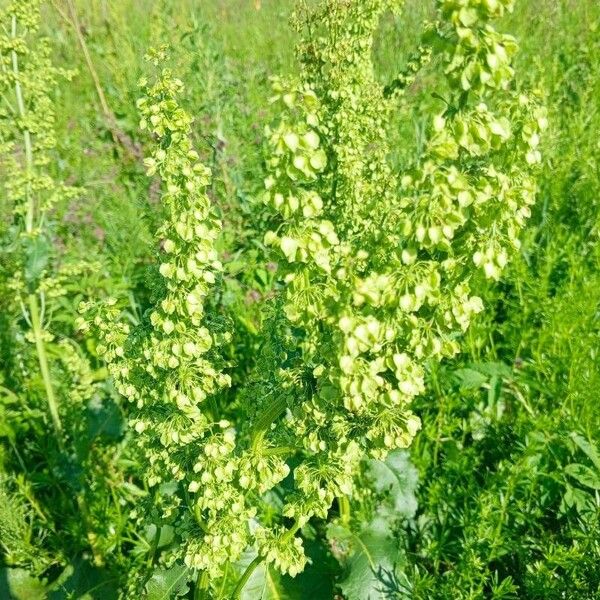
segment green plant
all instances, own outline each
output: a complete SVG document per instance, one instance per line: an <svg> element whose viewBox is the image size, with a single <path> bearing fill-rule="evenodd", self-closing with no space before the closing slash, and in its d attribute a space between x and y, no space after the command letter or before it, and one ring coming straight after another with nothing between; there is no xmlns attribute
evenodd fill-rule
<svg viewBox="0 0 600 600"><path fill-rule="evenodd" d="M85 348L79 345L73 326L75 315L68 302L72 297L91 294L101 283L93 273L99 265L60 253L52 240L55 232L54 213L57 206L81 196L82 190L65 184L56 176L56 144L54 94L60 78L70 79L73 73L54 67L50 58L51 51L47 40L37 36L40 20L39 1L9 2L0 14L2 33L0 40L0 167L3 193L12 218L1 239L3 258L1 272L2 335L0 339L1 354L7 357L0 373L0 410L4 421L1 435L8 445L0 456L0 486L5 514L0 535L8 578L27 569L44 580L51 570L65 568L77 553L88 552L96 566L102 566L114 547L109 532L116 520L109 471L116 466L106 449L103 424L92 432L93 417L111 406L119 412L104 388L104 368L93 369ZM68 523L66 534L59 532L59 522ZM36 587L44 590L45 581Z"/></svg>
<svg viewBox="0 0 600 600"><path fill-rule="evenodd" d="M25 34L20 22L16 44L25 110L35 109L34 94L44 92L53 122L44 124L53 140L35 174L56 182L35 197L44 223L29 237L26 232L27 203L5 194L26 172L25 121L18 115L12 59L12 15L0 31L0 189L0 388L0 597L13 598L276 598L522 598L590 600L598 595L598 315L598 36L600 13L592 0L514 3L504 0L329 0L298 2L120 0L57 0L42 4L1 2L0 6L39 23ZM46 36L46 65L72 65L82 75L36 88L45 76L32 66ZM36 295L48 377L43 378L28 306L30 293ZM46 383L52 388L62 435L55 434ZM151 53L152 68L141 57L158 39L171 49ZM124 159L121 140L149 157ZM293 31L281 25L292 13Z"/></svg>
<svg viewBox="0 0 600 600"><path fill-rule="evenodd" d="M156 545L166 525L178 533L161 555L168 567L180 559L198 574L196 588L223 595L245 549L254 545L256 553L230 593L236 598L262 561L293 577L304 569L307 561L299 531L314 517L326 519L336 497L342 528L351 526L351 504L364 502L354 484L367 457L383 460L391 450L408 446L420 425L408 407L412 398L422 392L425 362L457 354L456 333L467 329L471 316L482 309L481 299L469 293L474 261L488 277L497 278L533 201L535 186L531 170L539 161L538 132L545 127L544 113L533 101L510 90L515 40L495 33L486 22L502 14L510 3L457 7L441 1L438 22L428 28L423 49L404 75L385 88L376 80L370 53L380 14L398 5L379 1L342 4L336 1L298 12L297 24L307 35L298 52L304 67L299 81L274 83L284 115L276 129L270 132L266 202L278 212L264 242L279 249L285 262L278 294L264 330L263 357L233 397L222 389L230 384L223 347L232 337L208 295L222 266L214 249L220 226L206 192L210 176L191 146L191 119L177 102L183 85L165 68L140 102L141 125L154 135L157 150L145 161L149 175L160 174L167 219L156 234L163 248L153 307L134 330L120 319L121 307L112 299L99 313L92 302L81 308L88 315L81 325L103 338L97 351L107 360L119 391L135 406L130 421L137 434L147 482L154 490L149 515L156 530ZM397 173L389 166L385 130L399 96L434 52L443 58L449 93L446 112L433 119L432 134L419 161L410 171ZM162 50L151 55L157 67L164 59ZM267 494L276 491L281 506L275 507ZM489 96L497 109L482 104Z"/></svg>
<svg viewBox="0 0 600 600"><path fill-rule="evenodd" d="M488 23L512 7L511 2L438 2L439 21L428 27L424 39L446 75L446 109L430 121L429 138L415 165L404 171L394 171L386 161L391 151L385 133L399 93L416 77L415 70L428 58L418 58L392 86L383 87L374 76L371 55L373 37L381 12L398 8L398 2L326 2L313 12L300 11L296 22L308 35L299 52L304 68L300 81L274 83L285 117L270 134L266 201L277 215L264 242L279 249L285 259L283 309L292 327L294 360L281 374L300 389L278 410L292 413L277 426L291 429L291 439L303 439L304 459L294 471L295 489L282 514L305 521L314 515L325 518L336 496L342 521L348 522L347 497L357 496L352 479L366 455L382 459L391 449L409 446L420 424L409 408L411 399L423 392L424 365L458 353L457 335L467 329L472 315L482 310L481 300L469 292L475 264L490 278L497 279L511 249L518 248L517 233L530 213L535 194L534 167L539 161L539 132L546 127L545 113L536 102L511 90L511 59L517 47L512 37L496 33Z"/></svg>

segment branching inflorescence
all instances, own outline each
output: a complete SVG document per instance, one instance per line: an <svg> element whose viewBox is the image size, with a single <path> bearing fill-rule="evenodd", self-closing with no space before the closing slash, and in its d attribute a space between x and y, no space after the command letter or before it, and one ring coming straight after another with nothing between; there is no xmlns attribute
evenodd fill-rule
<svg viewBox="0 0 600 600"><path fill-rule="evenodd" d="M69 309L69 297L75 289L79 296L89 294L85 284L73 283L98 266L69 254L61 255L57 247L55 210L79 196L82 190L66 184L56 175L58 161L55 109L55 95L60 79L70 80L72 72L53 66L49 41L39 35L41 18L39 0L17 0L6 3L0 14L0 187L10 223L1 236L0 280L7 282L0 298L6 330L2 332L2 344L10 347L10 358L0 371L0 402L13 452L10 460L2 454L0 467L8 474L0 479L0 487L17 490L25 499L32 518L22 525L41 538L53 536L50 518L40 510L38 504L49 498L65 512L76 506L78 526L83 525L85 547L99 564L104 560L104 549L99 548L93 512L98 505L87 500L91 495L88 480L109 463L100 443L93 450L84 438L88 431L89 405L101 386L87 358L87 353L71 336L72 313ZM28 557L29 566L39 573L64 561L38 548L36 556ZM5 535L2 542L12 566L26 566L25 557L17 565L11 562L12 545L26 548L25 539L16 541ZM33 481L29 478L43 459L48 475ZM86 469L93 461L98 471L92 475ZM98 490L105 480L95 479L93 488ZM29 460L35 468L28 472L26 465ZM48 420L55 435L48 435ZM71 469L71 477L64 476Z"/></svg>
<svg viewBox="0 0 600 600"><path fill-rule="evenodd" d="M9 287L28 325L26 336L35 346L49 410L59 446L64 441L59 406L46 348L55 338L48 328L47 309L57 297L66 294L64 282L85 268L82 263L66 262L60 265L54 264L49 221L52 208L58 203L68 201L79 194L79 190L56 179L52 172L52 153L56 146L55 117L52 94L60 78L70 78L72 73L54 66L50 59L50 48L46 39L36 37L40 21L40 4L38 0L11 1L0 15L0 20L4 25L0 40L0 166L3 177L2 186L7 204L12 208L15 224L10 256L6 264L14 268L9 275Z"/></svg>
<svg viewBox="0 0 600 600"><path fill-rule="evenodd" d="M205 301L222 268L215 249L215 241L222 227L206 193L211 173L200 161L190 141L192 118L177 104L184 85L164 68L154 83L141 82L146 94L139 102L142 129L148 129L156 142L155 151L144 161L149 175L158 174L162 181L166 220L156 235L162 248L159 271L164 288L162 297L143 323L134 329L119 319L120 310L116 301L110 300L100 309L93 303L83 304L82 310L88 317L80 322L83 329L93 328L102 340L97 352L108 362L119 392L134 404L131 421L146 469L145 478L149 486L157 490L153 498L159 523L175 525L183 541L171 559L182 557L189 567L209 574L217 582L227 564L234 563L251 543L249 522L257 513L251 501L254 493L262 494L289 473L285 465L254 457L251 453L236 452L236 427L223 416L218 399L219 391L231 384L218 349L231 335L209 324L205 314ZM165 60L164 51L155 51L148 57L157 66Z"/></svg>
<svg viewBox="0 0 600 600"><path fill-rule="evenodd" d="M356 493L355 479L364 458L383 459L393 449L408 447L421 424L409 405L423 391L426 364L458 353L460 336L483 306L468 285L479 269L488 278L497 279L517 241L535 195L534 170L541 157L537 148L546 117L534 99L516 91L511 62L517 48L514 38L497 33L489 23L512 8L512 0L438 0L438 20L431 24L405 72L386 87L375 76L372 61L373 39L383 12L400 10L400 0L324 0L316 9L299 9L295 20L303 37L298 52L302 67L298 78L273 82L282 117L278 125L269 130L265 200L272 225L264 240L282 260L279 294L255 374L240 392L234 418L222 392L231 382L219 347L230 335L211 324L205 308L221 268L215 246L221 225L205 191L211 177L190 144L191 119L177 102L183 85L165 68L140 100L141 125L154 136L155 149L146 162L149 175L159 174L167 220L158 232L162 297L136 329L119 320L119 305L111 302L100 311L88 304L87 327L93 326L104 341L98 349L110 365L118 390L133 403L131 422L146 465L146 480L153 489L157 523L175 523L182 544L168 559L183 557L187 566L207 574L208 584L216 587L249 546L257 555L233 592L235 598L252 569L263 560L295 576L307 564L299 532L312 517L325 518L337 497L341 513ZM441 66L446 76L445 109L430 120L428 138L422 154L405 171L391 167L388 131L400 96L428 63ZM272 504L264 494L276 487L282 504ZM158 66L165 58L155 51L152 59Z"/></svg>
<svg viewBox="0 0 600 600"><path fill-rule="evenodd" d="M469 281L479 266L487 277L497 279L512 249L518 248L518 236L535 197L534 169L539 161L539 134L546 126L544 112L531 98L515 91L511 61L517 47L514 38L496 32L489 23L512 8L512 0L438 1L438 21L430 26L425 37L432 50L417 53L419 64L438 56L447 79L447 108L431 120L429 139L415 166L405 172L394 171L387 160L392 152L386 132L397 104L398 90L381 86L372 66L372 40L383 11L399 9L398 1L328 0L314 11L301 11L296 22L306 35L299 51L303 71L298 79L274 84L284 117L269 134L270 154L267 162L266 201L276 217L264 241L279 250L286 265L283 276L285 310L300 350L293 365L310 384L305 395L296 399L282 423L303 446L303 461L294 471L295 489L282 511L304 522L313 515L325 517L335 497L353 494L353 476L364 456L383 458L390 450L408 446L419 428L419 420L410 410L411 400L423 391L425 363L457 354L459 335L467 329L472 316L482 310L482 300L470 293ZM411 72L397 80L410 83Z"/></svg>

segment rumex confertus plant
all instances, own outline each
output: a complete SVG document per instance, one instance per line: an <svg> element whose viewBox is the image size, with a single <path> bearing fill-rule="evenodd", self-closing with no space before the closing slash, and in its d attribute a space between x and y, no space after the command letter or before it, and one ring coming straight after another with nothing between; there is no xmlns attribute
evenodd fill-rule
<svg viewBox="0 0 600 600"><path fill-rule="evenodd" d="M298 51L303 71L298 79L274 82L283 117L270 132L265 201L275 216L264 241L281 253L283 310L293 330L298 351L288 372L305 383L278 427L289 429L302 446L303 459L293 472L295 490L282 511L305 522L314 515L325 517L336 496L341 510L355 493L352 480L365 456L383 459L390 450L408 446L420 424L410 410L410 400L423 391L426 363L454 356L459 350L458 338L468 327L472 316L483 309L482 300L471 294L469 283L479 267L487 278L497 279L512 250L518 248L518 233L528 215L535 196L534 170L539 161L539 134L546 126L545 112L533 99L515 90L511 62L517 47L513 37L497 33L489 23L512 8L512 2L438 1L438 20L428 26L424 39L430 50L417 52L416 64L439 63L446 76L446 109L431 118L427 144L415 164L403 171L391 168L386 130L397 107L397 97L414 76L413 64L392 86L381 86L372 66L372 39L383 11L400 9L400 2L323 2L315 11L300 10L296 21L305 35Z"/></svg>
<svg viewBox="0 0 600 600"><path fill-rule="evenodd" d="M28 517L19 524L22 540L0 527L0 542L7 559L3 566L19 569L27 567L38 576L45 577L49 568L66 567L74 552L90 552L94 562L101 566L115 544L104 535L113 525L107 506L113 503L104 484L111 476L112 458L108 458L103 444L89 432L93 410L103 408L103 368L96 372L72 325L75 315L70 305L73 296L83 297L92 291L98 280L87 276L99 266L58 250L55 211L84 194L81 189L65 184L56 172L60 159L57 148L55 97L61 80L70 81L74 73L54 66L49 41L40 35L41 3L37 0L20 0L6 3L0 13L0 168L2 197L8 214L8 223L0 238L2 256L0 274L3 283L0 304L2 316L1 354L11 358L0 368L0 409L3 419L2 437L10 442L0 457L0 486L2 497L23 502L19 513ZM35 541L28 552L25 537ZM56 524L63 524L66 534Z"/></svg>
<svg viewBox="0 0 600 600"><path fill-rule="evenodd" d="M421 422L410 410L411 399L423 392L427 364L457 355L460 336L483 306L469 284L479 273L496 280L515 248L535 195L534 169L540 161L539 136L546 124L544 112L534 99L516 90L512 60L517 48L514 38L494 31L490 23L512 8L512 0L438 0L436 21L428 25L422 44L404 73L386 87L377 79L372 64L372 43L382 14L402 8L398 0L324 0L315 8L301 7L294 18L303 39L297 48L301 67L298 77L273 82L282 117L269 131L264 200L271 226L264 239L283 265L256 369L231 399L227 359L221 348L233 334L213 306L221 265L215 245L221 225L206 192L211 177L190 143L192 119L177 102L183 84L163 67L138 104L143 126L154 138L154 152L145 162L149 175L159 174L167 217L156 236L161 245L155 304L136 328L121 320L119 303L84 304L82 328L95 331L102 341L98 351L108 363L119 392L131 401L131 421L150 494L150 507L139 516L157 526L157 546L162 527L175 532L176 542L152 557L169 566L180 560L196 574L197 588L217 597L238 597L254 569L263 562L293 577L306 566L301 530L313 519L327 519L336 500L341 521L349 525L362 496L355 484L365 459L383 459L395 449L408 447ZM402 168L391 166L388 131L402 94L427 63L445 73L444 108L430 118L427 140L415 163ZM240 558L249 547L256 556L241 573ZM165 59L160 50L150 56L158 68Z"/></svg>
<svg viewBox="0 0 600 600"><path fill-rule="evenodd" d="M0 134L2 166L5 177L4 191L14 213L16 229L15 250L15 269L12 274L10 286L23 307L23 312L30 327L28 337L35 345L51 418L58 441L62 445L62 429L54 387L50 375L46 347L50 335L44 326L43 318L46 288L61 288L50 283L46 267L49 259L50 247L47 222L49 212L59 199L73 197L78 191L56 181L49 172L50 153L56 144L54 129L55 116L49 91L56 87L58 78L71 74L53 66L49 59L50 48L46 40L37 40L35 45L28 43L39 27L39 3L34 1L11 3L2 13L4 28L0 50L2 69L0 83L3 94L2 117Z"/></svg>

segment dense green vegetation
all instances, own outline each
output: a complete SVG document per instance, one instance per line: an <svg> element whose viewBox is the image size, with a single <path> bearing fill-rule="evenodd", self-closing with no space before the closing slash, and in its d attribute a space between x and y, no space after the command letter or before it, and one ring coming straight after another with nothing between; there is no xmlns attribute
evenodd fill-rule
<svg viewBox="0 0 600 600"><path fill-rule="evenodd" d="M509 0L406 1L399 15L387 9L376 19L373 52L354 43L369 24L356 18L354 0L311 22L340 35L327 45L291 26L293 0L54 0L42 3L41 30L28 38L29 55L15 41L35 2L0 2L0 86L0 598L164 598L529 599L600 599L600 4L592 0L521 0L492 25L515 36L520 47L506 85L473 84L467 95L441 66L448 51L426 28L439 7L478 6L475 34L485 35L483 16ZM392 323L401 311L369 298L402 296L398 288L371 290L364 276L365 303L322 264L337 264L335 234L348 241L347 268L373 273L411 266L405 248L436 274L448 252L462 265L424 291L426 319L443 322L442 309L464 310L465 334L455 322L439 333L440 349L427 336L427 321L415 321L408 337L399 324L392 342L402 348L421 338L424 351L410 365L410 411L404 403L393 414L402 422L388 437L381 415L398 367L370 330L369 364L350 350L341 354L334 318ZM514 248L511 228L487 268L478 269L469 256L521 210L524 194L500 216L463 210L445 247L431 231L419 240L405 224L434 212L438 184L418 177L426 160L467 171L481 188L495 183L487 167L510 169L509 189L536 180L535 204ZM548 119L548 129L539 132L542 165L529 164L531 147L499 132L491 150L446 151L447 138L432 144L432 120L444 112L439 134L455 135L454 119L472 117L480 98L517 130ZM194 260L193 277L177 284L164 256L172 252ZM201 414L171 384L200 380ZM325 382L341 391L321 413L309 402ZM376 164L369 179L342 150L351 146ZM173 250L170 236L185 221L202 231ZM199 291L199 313L168 312L163 301L189 306L189 293ZM336 124L337 148L313 119L313 88L319 119ZM290 152L307 158L295 171L278 169ZM300 198L301 212L275 199L275 191ZM318 233L320 246L303 254L302 236ZM401 196L433 199L410 213ZM351 89L348 103L328 100L331 89ZM160 357L167 345L179 344L176 364ZM345 416L367 405L372 412L358 424ZM339 68L349 51L356 52L356 72ZM448 44L457 44L451 18L443 13ZM22 82L28 115L21 113L15 82ZM333 162L339 199L328 202ZM401 2L366 0L363 5L393 7ZM325 199L329 228L313 195ZM155 103L172 127L152 118ZM522 93L530 99L518 111L511 103ZM35 143L30 157L25 132L31 133ZM25 67L15 76L14 53ZM186 420L162 400L169 396ZM393 216L375 224L379 210ZM284 402L272 409L272 393ZM458 280L471 290L456 292Z"/></svg>

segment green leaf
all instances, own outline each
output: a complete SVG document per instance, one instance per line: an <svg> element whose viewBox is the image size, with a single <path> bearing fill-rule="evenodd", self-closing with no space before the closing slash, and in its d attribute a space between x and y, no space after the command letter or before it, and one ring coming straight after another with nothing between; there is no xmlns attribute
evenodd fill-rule
<svg viewBox="0 0 600 600"><path fill-rule="evenodd" d="M373 481L373 487L378 493L387 495L376 511L378 516L387 520L397 518L411 518L415 515L417 508L416 490L418 482L418 470L411 464L409 453L403 450L397 450L390 453L385 461L370 460L368 464L369 473Z"/></svg>
<svg viewBox="0 0 600 600"><path fill-rule="evenodd" d="M146 585L147 596L147 600L170 600L174 598L181 597L189 591L188 581L190 574L189 569L183 565L177 564L168 569L156 569Z"/></svg>
<svg viewBox="0 0 600 600"><path fill-rule="evenodd" d="M50 592L47 596L48 600L69 600L73 598L80 600L116 600L118 583L116 579L106 571L95 566L88 561L80 558L74 561L66 567L57 580L52 583Z"/></svg>
<svg viewBox="0 0 600 600"><path fill-rule="evenodd" d="M459 369L454 372L454 375L458 378L461 388L466 389L477 389L484 385L488 380L488 376L476 370L469 368L465 368L463 369Z"/></svg>
<svg viewBox="0 0 600 600"><path fill-rule="evenodd" d="M4 600L46 600L46 588L44 584L30 574L27 570L19 568L4 568L0 570L0 597Z"/></svg>
<svg viewBox="0 0 600 600"><path fill-rule="evenodd" d="M173 541L175 533L174 529L171 525L165 524L161 526L159 539L157 548L162 548L169 545ZM157 530L157 526L154 524L150 524L145 529L145 537L148 544L150 545L154 544Z"/></svg>
<svg viewBox="0 0 600 600"><path fill-rule="evenodd" d="M276 600L291 599L281 584L281 576L271 568L267 567L263 563L258 567L254 571L244 588L241 595L241 600Z"/></svg>
<svg viewBox="0 0 600 600"><path fill-rule="evenodd" d="M583 514L590 509L591 502L590 501L591 495L586 491L567 484L566 489L560 504L559 511L561 514L565 514L570 509L574 507L578 513Z"/></svg>
<svg viewBox="0 0 600 600"><path fill-rule="evenodd" d="M502 387L502 380L499 376L493 375L490 380L488 392L488 406L494 406L499 400L501 395Z"/></svg>
<svg viewBox="0 0 600 600"><path fill-rule="evenodd" d="M335 578L339 573L339 566L327 547L316 539L305 537L304 542L306 554L309 558L309 562L304 571L293 578L289 576L282 576L273 569L268 569L262 564L254 571L242 592L241 600L304 600L308 598L312 600L331 600L334 596L334 584ZM257 552L253 550L246 553L238 565L240 575L248 564L253 560Z"/></svg>
<svg viewBox="0 0 600 600"><path fill-rule="evenodd" d="M575 432L571 432L570 435L571 438L574 442L590 459L598 470L600 471L600 454L596 446L581 435Z"/></svg>
<svg viewBox="0 0 600 600"><path fill-rule="evenodd" d="M27 240L25 251L26 258L25 267L25 280L29 283L37 281L48 264L51 246L45 237L39 235Z"/></svg>
<svg viewBox="0 0 600 600"><path fill-rule="evenodd" d="M327 536L346 569L344 577L339 585L346 600L386 600L390 597L386 592L383 573L394 573L403 556L397 541L390 537L389 528L383 528L379 522L366 527L360 534L356 534L346 527L339 524L332 524L328 527Z"/></svg>
<svg viewBox="0 0 600 600"><path fill-rule="evenodd" d="M107 441L115 441L121 438L126 427L122 414L116 403L109 398L103 398L95 396L88 402L87 409L88 439L93 442L97 437Z"/></svg>
<svg viewBox="0 0 600 600"><path fill-rule="evenodd" d="M576 463L572 463L565 466L564 471L579 483L586 487L596 490L600 490L600 474L594 471L585 465Z"/></svg>
<svg viewBox="0 0 600 600"><path fill-rule="evenodd" d="M495 377L507 379L512 377L512 368L505 363L499 362L484 362L482 363L476 363L472 365L472 368L490 377Z"/></svg>

